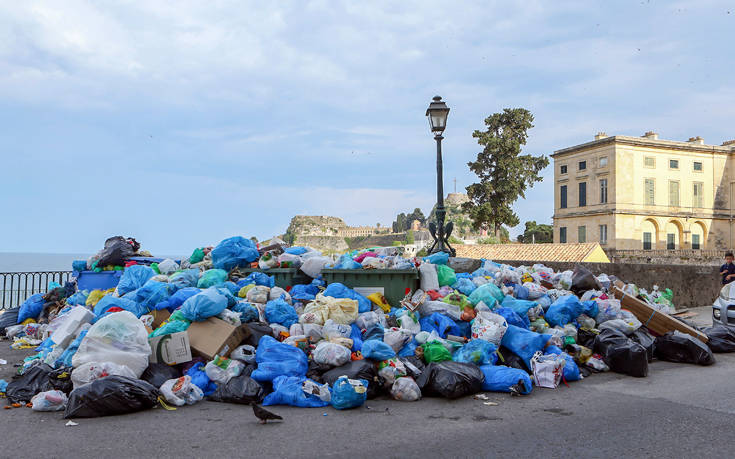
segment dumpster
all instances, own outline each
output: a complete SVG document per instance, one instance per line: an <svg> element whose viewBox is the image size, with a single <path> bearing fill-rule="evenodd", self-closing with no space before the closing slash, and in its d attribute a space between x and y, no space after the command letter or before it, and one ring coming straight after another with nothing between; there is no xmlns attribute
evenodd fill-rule
<svg viewBox="0 0 735 459"><path fill-rule="evenodd" d="M276 286L286 289L289 286L300 284L308 284L312 282L312 278L302 272L297 268L273 268L269 269L247 268L240 268L239 271L244 274L247 275L253 272L260 272L274 277Z"/></svg>
<svg viewBox="0 0 735 459"><path fill-rule="evenodd" d="M123 272L122 270L106 271L97 272L84 270L86 271L73 271L72 276L77 278L77 287L79 291L85 290L90 291L97 289L100 290L105 290L117 287Z"/></svg>
<svg viewBox="0 0 735 459"><path fill-rule="evenodd" d="M322 278L329 284L339 282L366 296L376 292L382 293L392 307L400 307L400 302L405 296L407 288L414 292L418 287L420 281L417 269L400 270L396 269L360 269L354 270L322 269Z"/></svg>

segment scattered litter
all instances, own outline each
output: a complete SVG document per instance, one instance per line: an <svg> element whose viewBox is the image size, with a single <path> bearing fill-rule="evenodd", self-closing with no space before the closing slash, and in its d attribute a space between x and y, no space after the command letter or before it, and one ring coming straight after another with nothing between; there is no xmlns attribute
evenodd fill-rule
<svg viewBox="0 0 735 459"><path fill-rule="evenodd" d="M77 426L80 424L78 423L70 420L64 425L67 426Z"/></svg>

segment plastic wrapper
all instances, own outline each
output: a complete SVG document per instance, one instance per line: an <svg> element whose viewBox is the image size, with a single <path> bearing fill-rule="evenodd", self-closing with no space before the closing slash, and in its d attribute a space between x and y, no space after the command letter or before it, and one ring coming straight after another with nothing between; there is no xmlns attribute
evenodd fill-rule
<svg viewBox="0 0 735 459"><path fill-rule="evenodd" d="M71 375L71 379L74 389L98 379L114 375L123 376L133 378L137 377L130 368L124 365L120 365L112 362L89 362L81 365L74 369Z"/></svg>
<svg viewBox="0 0 735 459"><path fill-rule="evenodd" d="M205 367L205 371L209 379L218 384L225 384L233 377L240 375L245 366L243 363L237 360L223 358L217 355L215 359L207 363Z"/></svg>
<svg viewBox="0 0 735 459"><path fill-rule="evenodd" d="M391 396L394 400L405 401L417 401L421 399L421 390L413 378L407 376L396 379L391 388Z"/></svg>
<svg viewBox="0 0 735 459"><path fill-rule="evenodd" d="M33 411L61 411L65 409L68 401L67 395L63 392L59 390L52 390L50 391L41 392L32 397L31 402Z"/></svg>
<svg viewBox="0 0 735 459"><path fill-rule="evenodd" d="M503 392L509 393L516 392L525 395L529 394L532 390L533 386L531 379L526 371L520 369L503 366L486 365L479 367L485 377L482 386L482 391Z"/></svg>
<svg viewBox="0 0 735 459"><path fill-rule="evenodd" d="M335 409L340 410L354 408L361 406L365 401L367 397L367 393L368 381L364 380L360 380L350 379L345 376L341 376L334 384L332 388L331 403Z"/></svg>
<svg viewBox="0 0 735 459"><path fill-rule="evenodd" d="M497 314L490 312L479 312L474 320L472 324L472 338L486 341L495 345L495 346L499 346L502 339L508 327L508 324L505 318Z"/></svg>

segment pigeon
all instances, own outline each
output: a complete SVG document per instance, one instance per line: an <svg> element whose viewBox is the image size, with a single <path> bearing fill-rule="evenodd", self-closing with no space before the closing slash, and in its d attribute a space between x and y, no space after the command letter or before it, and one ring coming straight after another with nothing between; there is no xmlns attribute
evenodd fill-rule
<svg viewBox="0 0 735 459"><path fill-rule="evenodd" d="M519 380L517 384L509 387L510 392L511 396L519 396L523 395L523 392L525 388L523 380Z"/></svg>
<svg viewBox="0 0 735 459"><path fill-rule="evenodd" d="M253 404L253 412L255 416L259 419L261 424L266 424L268 420L282 420L282 417L264 409L256 404Z"/></svg>

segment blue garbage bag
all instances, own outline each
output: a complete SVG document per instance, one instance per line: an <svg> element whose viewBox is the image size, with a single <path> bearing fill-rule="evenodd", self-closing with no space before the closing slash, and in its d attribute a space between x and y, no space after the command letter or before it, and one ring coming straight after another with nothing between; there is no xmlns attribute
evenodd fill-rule
<svg viewBox="0 0 735 459"><path fill-rule="evenodd" d="M462 273L455 273L455 276L457 279L464 278L471 280L472 280L472 274L464 272Z"/></svg>
<svg viewBox="0 0 735 459"><path fill-rule="evenodd" d="M57 369L63 366L72 367L72 359L79 347L82 341L87 334L88 330L82 330L77 337L67 348L55 362L54 365Z"/></svg>
<svg viewBox="0 0 735 459"><path fill-rule="evenodd" d="M247 267L251 262L256 261L259 257L259 253L255 244L250 240L240 236L236 236L221 241L211 252L212 261L214 268L229 271L236 267Z"/></svg>
<svg viewBox="0 0 735 459"><path fill-rule="evenodd" d="M267 395L263 401L263 406L281 405L285 405L308 408L313 407L321 407L328 406L329 402L322 401L320 398L313 394L307 393L303 390L303 383L308 380L303 376L277 376L273 381L273 392Z"/></svg>
<svg viewBox="0 0 735 459"><path fill-rule="evenodd" d="M196 287L198 282L200 270L196 269L188 269L183 271L177 272L169 276L169 284L175 287L176 290L188 287Z"/></svg>
<svg viewBox="0 0 735 459"><path fill-rule="evenodd" d="M86 290L82 291L78 291L66 299L66 303L71 306L78 305L85 305L89 292Z"/></svg>
<svg viewBox="0 0 735 459"><path fill-rule="evenodd" d="M362 335L362 341L376 340L383 341L384 337L384 329L382 325L378 323L376 323L367 328Z"/></svg>
<svg viewBox="0 0 735 459"><path fill-rule="evenodd" d="M582 309L582 305L579 300L575 295L569 295L559 298L549 307L544 316L546 321L552 326L562 326L575 320L581 313Z"/></svg>
<svg viewBox="0 0 735 459"><path fill-rule="evenodd" d="M154 270L150 267L145 265L134 265L125 269L121 277L117 286L117 291L120 296L122 296L128 293L144 286L148 280L150 280L155 274Z"/></svg>
<svg viewBox="0 0 735 459"><path fill-rule="evenodd" d="M472 272L471 274L472 278L481 277L492 277L492 273L486 269L484 268L478 268L478 269Z"/></svg>
<svg viewBox="0 0 735 459"><path fill-rule="evenodd" d="M235 312L240 313L240 318L242 323L249 322L258 321L259 317L259 312L257 308L249 303L245 301L241 301L231 308Z"/></svg>
<svg viewBox="0 0 735 459"><path fill-rule="evenodd" d="M362 349L362 353L363 357L378 361L381 361L396 357L395 351L385 342L377 340L368 340L363 342Z"/></svg>
<svg viewBox="0 0 735 459"><path fill-rule="evenodd" d="M282 299L278 299L267 302L265 308L265 315L268 322L272 324L280 324L288 328L299 321L299 317L294 308Z"/></svg>
<svg viewBox="0 0 735 459"><path fill-rule="evenodd" d="M361 406L365 403L367 396L368 381L364 379L357 380L360 384L356 387L351 384L347 376L340 376L333 384L331 396L331 404L335 409L340 410L354 408Z"/></svg>
<svg viewBox="0 0 735 459"><path fill-rule="evenodd" d="M419 347L419 343L414 339L413 339L407 343L398 353L399 358L400 357L405 357L414 356L415 354L416 348Z"/></svg>
<svg viewBox="0 0 735 459"><path fill-rule="evenodd" d="M541 334L512 325L509 325L501 341L501 345L505 347L518 356L524 361L528 368L531 368L530 360L536 352L543 350L551 336L545 334Z"/></svg>
<svg viewBox="0 0 735 459"><path fill-rule="evenodd" d="M423 262L427 263L445 265L448 263L449 257L449 253L445 252L438 252L423 258Z"/></svg>
<svg viewBox="0 0 735 459"><path fill-rule="evenodd" d="M306 301L310 301L314 300L316 295L319 291L318 287L312 284L298 284L294 285L289 293L294 300Z"/></svg>
<svg viewBox="0 0 735 459"><path fill-rule="evenodd" d="M227 288L232 295L237 295L237 294L241 288L238 285L231 281L227 281L226 283L225 281L224 287Z"/></svg>
<svg viewBox="0 0 735 459"><path fill-rule="evenodd" d="M514 284L513 287L514 294L516 299L523 300L527 300L529 296L529 291L527 288L520 284Z"/></svg>
<svg viewBox="0 0 735 459"><path fill-rule="evenodd" d="M323 295L335 298L346 298L356 300L358 301L358 313L369 312L372 308L372 303L364 296L340 283L330 283L323 293Z"/></svg>
<svg viewBox="0 0 735 459"><path fill-rule="evenodd" d="M275 276L270 276L262 272L254 271L244 278L239 280L236 284L241 288L251 284L259 285L264 286L271 288L275 286Z"/></svg>
<svg viewBox="0 0 735 459"><path fill-rule="evenodd" d="M514 325L522 328L529 329L530 327L530 321L527 315L525 315L522 317L517 314L513 309L504 307L500 307L491 311L505 318L508 324Z"/></svg>
<svg viewBox="0 0 735 459"><path fill-rule="evenodd" d="M134 301L146 309L151 310L155 309L158 304L168 299L170 295L169 292L169 287L167 283L149 280L144 286L125 295L122 297Z"/></svg>
<svg viewBox="0 0 735 459"><path fill-rule="evenodd" d="M552 302L550 297L546 294L541 297L536 299L535 301L545 310L543 311L547 311Z"/></svg>
<svg viewBox="0 0 735 459"><path fill-rule="evenodd" d="M308 250L307 248L299 246L292 246L294 247L285 248L283 252L294 255L301 255L307 252Z"/></svg>
<svg viewBox="0 0 735 459"><path fill-rule="evenodd" d="M436 331L443 339L449 334L458 336L462 336L462 331L452 319L438 312L435 312L430 315L422 318L419 321L422 331L432 332L430 331Z"/></svg>
<svg viewBox="0 0 735 459"><path fill-rule="evenodd" d="M350 337L353 342L352 351L355 352L362 350L363 343L362 334L360 329L354 322L351 326L352 331Z"/></svg>
<svg viewBox="0 0 735 459"><path fill-rule="evenodd" d="M200 363L199 363L192 366L185 374L191 377L191 382L202 390L205 396L210 395L215 392L217 388L217 384L209 379L205 371L205 365Z"/></svg>
<svg viewBox="0 0 735 459"><path fill-rule="evenodd" d="M334 265L334 269L362 269L362 265L354 260L347 254L343 254Z"/></svg>
<svg viewBox="0 0 735 459"><path fill-rule="evenodd" d="M93 311L97 319L101 318L110 308L117 307L130 312L137 317L139 317L149 312L149 308L145 307L131 299L119 297L115 297L112 295L106 295L97 302Z"/></svg>
<svg viewBox="0 0 735 459"><path fill-rule="evenodd" d="M528 311L530 309L537 306L537 302L526 300L516 299L511 296L506 296L499 305L502 307L506 307L511 309L515 311L519 316L523 317L527 317Z"/></svg>
<svg viewBox="0 0 735 459"><path fill-rule="evenodd" d="M193 322L206 320L208 318L220 314L227 306L227 298L214 288L209 288L185 300L180 309L181 314L187 319Z"/></svg>
<svg viewBox="0 0 735 459"><path fill-rule="evenodd" d="M454 336L457 336L468 338L471 338L471 323L465 321L459 320L454 322L456 326L456 330L458 330L458 334ZM448 334L453 334L452 332Z"/></svg>
<svg viewBox="0 0 735 459"><path fill-rule="evenodd" d="M580 314L584 314L592 318L594 318L598 315L599 311L599 306L597 302L593 300L587 300L589 301L582 302L581 305L582 306Z"/></svg>
<svg viewBox="0 0 735 459"><path fill-rule="evenodd" d="M178 308L189 298L201 292L201 290L195 287L185 287L178 290L166 300L159 303L155 306L156 310L166 309L171 312Z"/></svg>
<svg viewBox="0 0 735 459"><path fill-rule="evenodd" d="M215 286L219 287L223 286L227 279L228 273L227 271L220 269L211 269L206 271L205 271L199 279L197 283L197 288L207 288Z"/></svg>
<svg viewBox="0 0 735 459"><path fill-rule="evenodd" d="M452 360L456 362L468 363L472 363L479 366L484 365L494 365L497 361L497 347L491 343L480 339L474 339L464 345L454 353Z"/></svg>
<svg viewBox="0 0 735 459"><path fill-rule="evenodd" d="M43 310L45 302L43 299L44 294L40 293L36 293L27 298L20 307L17 322L19 324L30 318L31 319L37 320Z"/></svg>
<svg viewBox="0 0 735 459"><path fill-rule="evenodd" d="M87 270L87 261L85 260L74 260L72 263L72 269L75 271L83 271Z"/></svg>
<svg viewBox="0 0 735 459"><path fill-rule="evenodd" d="M504 366L484 365L479 368L484 373L484 381L482 387L482 391L503 392L511 392L511 387L515 386L521 389L521 393L525 395L529 394L532 390L532 381L528 374L523 370Z"/></svg>
<svg viewBox="0 0 735 459"><path fill-rule="evenodd" d="M253 371L251 377L259 382L272 381L279 376L305 376L308 366L308 360L306 354L301 350L293 346L281 343L271 336L265 335L260 338L257 348L256 355L257 369Z"/></svg>
<svg viewBox="0 0 735 459"><path fill-rule="evenodd" d="M544 354L548 355L552 354L557 355L561 355L565 360L565 365L563 371L563 376L565 380L569 382L581 380L581 376L580 371L576 363L572 357L557 346L548 346L545 350Z"/></svg>
<svg viewBox="0 0 735 459"><path fill-rule="evenodd" d="M227 308L230 308L234 306L240 299L241 298L237 298L231 293L230 289L223 287L216 287L217 291L226 298L227 298Z"/></svg>
<svg viewBox="0 0 735 459"><path fill-rule="evenodd" d="M480 286L469 295L468 300L475 306L481 301L490 308L494 306L496 302L500 303L504 299L504 295L499 287L492 283L488 283Z"/></svg>
<svg viewBox="0 0 735 459"><path fill-rule="evenodd" d="M470 279L466 278L459 278L458 274L458 279L456 283L452 285L452 288L459 291L464 295L469 296L473 291L477 289L477 287Z"/></svg>

